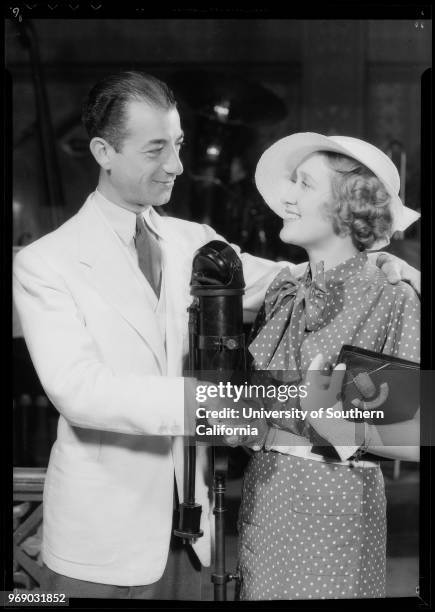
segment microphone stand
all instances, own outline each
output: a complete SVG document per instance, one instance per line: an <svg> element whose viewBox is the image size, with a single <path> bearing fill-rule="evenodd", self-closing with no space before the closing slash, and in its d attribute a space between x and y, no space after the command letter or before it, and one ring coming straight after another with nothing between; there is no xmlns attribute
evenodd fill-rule
<svg viewBox="0 0 435 612"><path fill-rule="evenodd" d="M181 538L185 545L196 541L196 539L202 536L203 532L200 528L200 520L202 509L202 505L195 503L195 498L196 446L193 438L188 445L185 454L186 468L187 476L186 481L187 499L183 502L179 504L179 528L174 530L174 535ZM196 356L196 348L194 340L197 323L197 299L195 298L193 303L189 308L189 371L195 372Z"/></svg>
<svg viewBox="0 0 435 612"><path fill-rule="evenodd" d="M226 371L244 370L246 366L243 327L243 315L242 298L245 286L241 261L230 245L221 241L212 241L197 251L194 257L191 282L191 294L195 297L189 309L189 367L191 372L214 372L213 379ZM215 518L215 548L214 571L212 575L215 601L226 601L227 590L226 585L230 580L237 579L237 575L226 572L225 563L225 503L226 477L228 469L228 457L226 448L213 446L213 489L215 500L214 514ZM203 534L199 527L201 507L194 501L196 457L196 445L189 445L187 452L187 499L180 507L180 528L173 532L187 542L194 540Z"/></svg>

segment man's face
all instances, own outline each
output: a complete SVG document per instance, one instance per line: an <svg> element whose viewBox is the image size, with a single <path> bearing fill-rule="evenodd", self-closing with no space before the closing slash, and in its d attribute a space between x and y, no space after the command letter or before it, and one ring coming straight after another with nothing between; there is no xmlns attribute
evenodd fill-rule
<svg viewBox="0 0 435 612"><path fill-rule="evenodd" d="M121 206L137 212L148 206L161 206L169 201L176 177L184 171L179 156L180 149L183 139L179 115L175 107L167 110L151 106L144 101L133 101L128 102L126 110L126 135L119 151L111 150L108 178L112 199Z"/></svg>

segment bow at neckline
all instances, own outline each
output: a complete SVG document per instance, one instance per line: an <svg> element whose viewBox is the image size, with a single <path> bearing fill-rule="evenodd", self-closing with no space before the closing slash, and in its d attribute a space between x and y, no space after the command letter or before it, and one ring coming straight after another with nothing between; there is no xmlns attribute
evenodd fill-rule
<svg viewBox="0 0 435 612"><path fill-rule="evenodd" d="M302 279L297 279L287 267L280 272L271 284L266 293L264 305L264 322L254 341L250 344L249 349L254 358L254 368L261 370L291 370L291 380L300 378L300 352L305 333L318 330L328 323L331 315L330 308L332 301L327 296L336 291L347 277L361 269L367 261L366 253L360 253L326 272L323 261L317 264L313 275L309 264Z"/></svg>

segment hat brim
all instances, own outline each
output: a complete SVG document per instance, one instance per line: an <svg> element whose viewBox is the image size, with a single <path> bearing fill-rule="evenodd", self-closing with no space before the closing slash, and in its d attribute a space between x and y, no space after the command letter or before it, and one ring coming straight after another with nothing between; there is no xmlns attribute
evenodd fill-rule
<svg viewBox="0 0 435 612"><path fill-rule="evenodd" d="M261 195L270 208L280 216L282 207L281 201L280 182L284 176L291 177L298 166L311 154L321 151L328 151L343 154L359 161L371 170L381 181L391 197L391 207L393 214L392 234L396 231L403 231L421 216L418 212L408 207L404 206L399 196L378 174L376 170L367 159L362 159L353 151L324 135L308 132L294 134L277 141L262 154L256 168L255 181ZM375 243L370 249L376 250L388 244L390 240L386 239Z"/></svg>

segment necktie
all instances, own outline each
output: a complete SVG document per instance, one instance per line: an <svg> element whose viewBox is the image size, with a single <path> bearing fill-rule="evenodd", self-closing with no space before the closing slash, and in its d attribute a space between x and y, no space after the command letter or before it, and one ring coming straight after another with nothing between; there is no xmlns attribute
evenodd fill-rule
<svg viewBox="0 0 435 612"><path fill-rule="evenodd" d="M135 244L138 256L138 261L140 269L149 282L154 291L158 297L160 293L162 265L161 251L159 243L157 238L153 231L146 224L142 215L137 215L136 220L136 229Z"/></svg>

